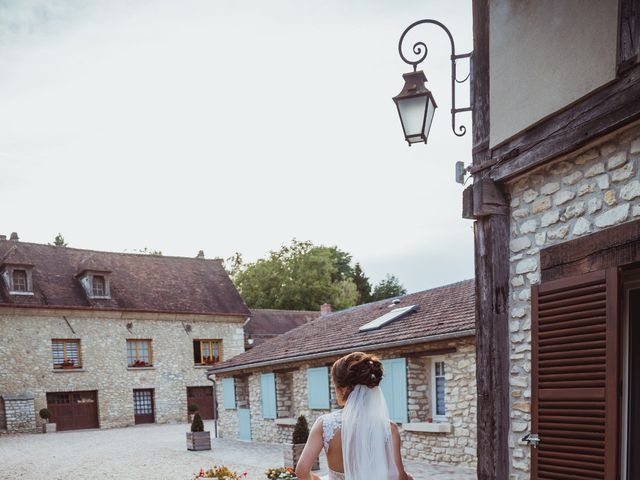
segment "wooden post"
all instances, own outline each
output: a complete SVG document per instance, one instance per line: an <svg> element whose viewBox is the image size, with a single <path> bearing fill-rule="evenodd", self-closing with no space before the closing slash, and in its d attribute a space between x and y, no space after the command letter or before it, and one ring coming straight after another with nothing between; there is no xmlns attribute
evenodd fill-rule
<svg viewBox="0 0 640 480"><path fill-rule="evenodd" d="M510 421L509 402L509 331L508 327L509 269L509 209L502 187L489 178L489 169L480 169L474 176L472 190L465 193L464 217L477 219L474 225L475 247L476 319L477 430L478 480L506 480L509 476L509 461L508 438ZM473 163L474 171L491 161L489 145L490 131L489 100L489 0L473 0L474 50L472 61L473 149Z"/></svg>

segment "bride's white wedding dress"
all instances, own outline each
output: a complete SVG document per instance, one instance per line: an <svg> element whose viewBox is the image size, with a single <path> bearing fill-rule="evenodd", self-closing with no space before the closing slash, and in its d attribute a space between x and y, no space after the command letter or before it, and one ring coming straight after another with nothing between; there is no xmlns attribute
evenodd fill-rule
<svg viewBox="0 0 640 480"><path fill-rule="evenodd" d="M336 472L329 469L327 480L397 480L399 475L394 458L389 415L384 397L379 387L370 388L363 385L357 385L350 394L343 410L330 413L319 417L318 421L322 421L323 429L323 444L325 453L329 451L329 444L339 429L341 433L344 473Z"/></svg>

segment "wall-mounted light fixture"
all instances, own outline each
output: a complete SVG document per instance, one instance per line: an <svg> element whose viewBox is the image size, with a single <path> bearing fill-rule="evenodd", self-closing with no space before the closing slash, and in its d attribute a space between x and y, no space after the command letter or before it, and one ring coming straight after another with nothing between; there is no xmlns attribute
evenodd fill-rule
<svg viewBox="0 0 640 480"><path fill-rule="evenodd" d="M428 49L425 43L420 40L413 45L412 51L417 58L413 61L408 59L403 52L403 43L408 32L418 25L427 24L433 24L443 29L449 38L451 46L451 60L452 130L456 136L463 136L466 132L466 127L461 125L456 128L456 122L455 118L458 113L471 111L472 107L457 108L456 103L456 83L464 83L469 79L470 75L461 80L457 79L456 60L472 57L472 52L461 54L456 54L454 41L451 33L445 25L438 21L430 19L423 19L415 22L405 29L400 38L398 48L400 56L405 63L413 66L413 72L405 73L403 77L405 81L402 91L393 99L397 107L405 138L409 145L422 142L426 143L433 118L437 105L431 92L426 86L426 76L422 70L417 71L417 66L427 58Z"/></svg>

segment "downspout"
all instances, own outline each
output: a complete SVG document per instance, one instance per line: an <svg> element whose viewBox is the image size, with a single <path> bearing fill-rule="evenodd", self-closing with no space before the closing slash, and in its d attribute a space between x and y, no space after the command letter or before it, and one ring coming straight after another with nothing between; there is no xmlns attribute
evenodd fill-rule
<svg viewBox="0 0 640 480"><path fill-rule="evenodd" d="M213 386L213 400L215 409L214 412L214 438L218 438L218 419L219 415L218 412L217 391L216 384L216 380L211 378L212 372L207 371L206 376L208 380L212 382Z"/></svg>

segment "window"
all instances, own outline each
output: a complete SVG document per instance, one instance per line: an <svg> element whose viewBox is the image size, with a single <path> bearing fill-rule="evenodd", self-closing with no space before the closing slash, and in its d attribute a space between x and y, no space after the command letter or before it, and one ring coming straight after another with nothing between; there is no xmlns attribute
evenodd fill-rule
<svg viewBox="0 0 640 480"><path fill-rule="evenodd" d="M92 297L103 297L107 296L106 289L106 283L104 275L94 275L92 278Z"/></svg>
<svg viewBox="0 0 640 480"><path fill-rule="evenodd" d="M217 363L221 360L222 344L222 340L216 339L201 339L193 341L194 353L194 363L197 365L211 365Z"/></svg>
<svg viewBox="0 0 640 480"><path fill-rule="evenodd" d="M151 340L145 339L147 340L127 340L127 351L128 367L148 367L152 366L152 355Z"/></svg>
<svg viewBox="0 0 640 480"><path fill-rule="evenodd" d="M389 312L363 325L359 328L359 332L364 332L379 329L391 322L411 313L418 310L418 305L409 305L411 306L402 307L394 309Z"/></svg>
<svg viewBox="0 0 640 480"><path fill-rule="evenodd" d="M12 276L13 286L13 291L20 292L29 292L27 278L27 274L25 270L14 269Z"/></svg>
<svg viewBox="0 0 640 480"><path fill-rule="evenodd" d="M76 339L52 339L52 345L53 365L54 369L63 369L81 368L80 345L80 340Z"/></svg>
<svg viewBox="0 0 640 480"><path fill-rule="evenodd" d="M433 400L432 404L433 406L433 418L436 420L444 420L446 414L445 397L445 362L441 360L433 360L433 394L432 396Z"/></svg>

